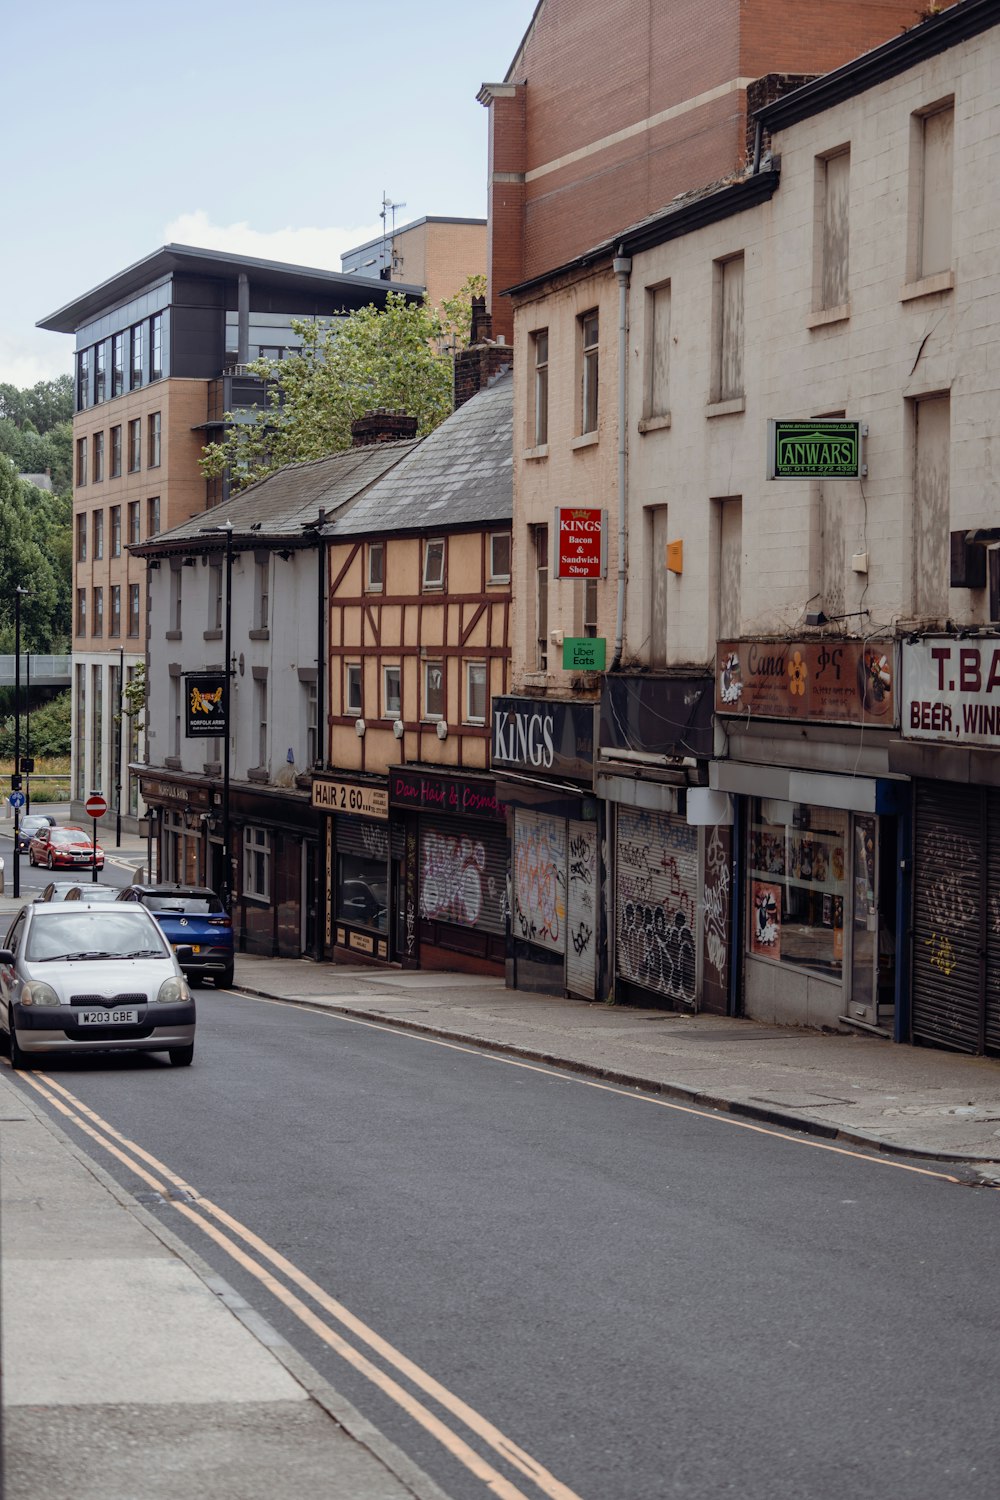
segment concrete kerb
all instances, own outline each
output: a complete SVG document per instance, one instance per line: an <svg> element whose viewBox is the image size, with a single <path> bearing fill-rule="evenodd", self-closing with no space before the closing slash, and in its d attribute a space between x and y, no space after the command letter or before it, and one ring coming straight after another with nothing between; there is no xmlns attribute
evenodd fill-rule
<svg viewBox="0 0 1000 1500"><path fill-rule="evenodd" d="M612 1085L669 1098L696 1109L706 1109L805 1134L828 1142L862 1147L871 1152L892 1158L964 1163L974 1168L985 1166L982 1156L898 1145L872 1136L768 1107L688 1088L683 1085L608 1069L580 1060L568 1060L552 1053L393 1016L351 1005L278 995L236 981L232 989L258 998L273 1000L321 1013L334 1010L341 1014L391 1028L424 1035L581 1074ZM985 1175L983 1181L992 1184L993 1179Z"/></svg>
<svg viewBox="0 0 1000 1500"><path fill-rule="evenodd" d="M133 1198L99 1163L90 1157L28 1093L13 1089L0 1073L0 1088L15 1097L83 1168L147 1231L190 1269L323 1411L411 1492L415 1500L450 1500L444 1491L311 1366L266 1319L190 1247Z"/></svg>

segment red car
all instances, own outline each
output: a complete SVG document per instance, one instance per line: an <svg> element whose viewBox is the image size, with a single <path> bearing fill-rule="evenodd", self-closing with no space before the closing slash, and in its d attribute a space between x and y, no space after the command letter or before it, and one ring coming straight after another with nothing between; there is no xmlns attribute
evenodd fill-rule
<svg viewBox="0 0 1000 1500"><path fill-rule="evenodd" d="M77 868L92 869L94 861L94 844L88 834L81 828L71 826L41 827L29 845L29 863L33 866L44 865L50 870L58 868ZM104 851L98 843L96 850L97 869L102 871L104 864Z"/></svg>

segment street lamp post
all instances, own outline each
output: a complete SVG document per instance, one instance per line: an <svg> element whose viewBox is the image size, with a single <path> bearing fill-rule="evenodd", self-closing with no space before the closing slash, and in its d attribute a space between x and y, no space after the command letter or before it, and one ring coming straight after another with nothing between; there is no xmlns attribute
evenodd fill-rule
<svg viewBox="0 0 1000 1500"><path fill-rule="evenodd" d="M15 626L14 770L12 781L12 789L19 792L21 783L20 770L20 689L21 685L20 666L21 636L21 599L30 592L18 584L14 590ZM19 848L20 798L14 807L14 839L13 894L16 899L20 894L20 857Z"/></svg>
<svg viewBox="0 0 1000 1500"><path fill-rule="evenodd" d="M219 895L227 912L231 912L231 883L232 861L231 851L230 800L231 691L232 671L231 653L232 645L232 608L233 524L229 521L223 525L202 528L203 532L225 536L224 637L224 716L225 730L223 752L222 825L223 863L222 888Z"/></svg>
<svg viewBox="0 0 1000 1500"><path fill-rule="evenodd" d="M124 743L124 646L119 651L118 706L116 736L116 779L115 786L116 808L116 848L121 848L121 832L122 824L121 805L122 783L122 758Z"/></svg>

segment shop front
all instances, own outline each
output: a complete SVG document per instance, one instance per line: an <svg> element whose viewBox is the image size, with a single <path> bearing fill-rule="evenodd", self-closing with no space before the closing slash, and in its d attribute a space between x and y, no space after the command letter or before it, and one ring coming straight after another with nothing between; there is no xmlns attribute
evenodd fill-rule
<svg viewBox="0 0 1000 1500"><path fill-rule="evenodd" d="M498 795L507 806L510 843L510 938L506 976L509 986L593 1000L598 992L600 954L603 949L598 807L593 791L596 707L595 703L508 697L493 700L491 755Z"/></svg>
<svg viewBox="0 0 1000 1500"><path fill-rule="evenodd" d="M614 998L639 1004L726 1013L729 1005L731 849L729 798L704 795L712 748L713 680L709 677L635 677L624 675L606 678L601 702L596 790L602 804L611 852L610 902L612 913Z"/></svg>
<svg viewBox="0 0 1000 1500"><path fill-rule="evenodd" d="M423 966L503 976L507 934L507 877L509 858L505 805L498 797L493 776L463 775L409 766L389 770L389 800L392 829L405 850L403 888L395 904L399 933L396 946L406 960Z"/></svg>
<svg viewBox="0 0 1000 1500"><path fill-rule="evenodd" d="M908 896L902 877L910 842L909 783L891 773L889 756L896 720L894 656L891 642L815 640L794 642L733 641L719 646L715 709L725 730L729 755L710 766L710 786L735 798L743 1013L759 1020L823 1027L850 1025L898 1035L903 1008L897 1001L902 969L897 959Z"/></svg>
<svg viewBox="0 0 1000 1500"><path fill-rule="evenodd" d="M994 639L958 639L940 636L904 643L902 651L901 743L894 749L893 764L913 778L913 884L911 1040L974 1055L1000 1055L1000 644Z"/></svg>
<svg viewBox="0 0 1000 1500"><path fill-rule="evenodd" d="M400 941L393 914L399 912L399 895L404 885L405 846L402 826L390 827L388 789L386 777L331 777L316 775L312 785L312 807L325 815L325 951L337 961L391 962L399 957Z"/></svg>

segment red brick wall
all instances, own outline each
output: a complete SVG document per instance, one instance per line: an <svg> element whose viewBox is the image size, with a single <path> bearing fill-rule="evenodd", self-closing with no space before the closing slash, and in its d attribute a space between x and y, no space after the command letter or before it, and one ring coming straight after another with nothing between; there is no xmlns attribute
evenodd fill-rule
<svg viewBox="0 0 1000 1500"><path fill-rule="evenodd" d="M678 193L707 184L741 168L745 159L745 95L738 89L682 111L671 120L521 183L495 180L495 174L530 172L732 81L768 73L821 74L889 39L917 20L919 0L643 0L545 0L510 74L517 97L495 99L491 105L488 275L495 334L512 335L510 300L498 296L504 288L553 268L665 205Z"/></svg>

